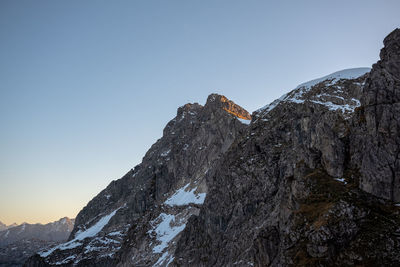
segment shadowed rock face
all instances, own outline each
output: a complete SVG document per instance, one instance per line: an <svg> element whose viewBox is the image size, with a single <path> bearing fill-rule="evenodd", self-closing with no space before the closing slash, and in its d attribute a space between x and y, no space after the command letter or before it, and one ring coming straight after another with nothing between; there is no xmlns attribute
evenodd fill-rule
<svg viewBox="0 0 400 267"><path fill-rule="evenodd" d="M88 204L77 216L75 226L67 243L48 252L41 253L42 264L91 265L116 265L119 260L122 266L164 264L171 259L175 249L175 244L189 217L197 214L208 190L204 176L228 149L232 143L248 127L237 118L250 118L249 113L225 97L214 94L209 96L205 105L187 104L179 108L176 117L167 124L163 131L163 137L153 144L144 157L142 162L120 179L113 182L93 199ZM33 266L38 262L40 257L36 256L26 266ZM166 233L168 229L172 234Z"/></svg>
<svg viewBox="0 0 400 267"><path fill-rule="evenodd" d="M384 47L381 51L380 55L380 59L373 67L369 77L366 82L361 100L362 108L358 116L359 121L357 125L356 137L354 143L358 145L352 149L357 152L354 159L355 164L359 167L362 177L360 183L360 188L377 196L395 201L400 203L400 30L396 29L384 39Z"/></svg>

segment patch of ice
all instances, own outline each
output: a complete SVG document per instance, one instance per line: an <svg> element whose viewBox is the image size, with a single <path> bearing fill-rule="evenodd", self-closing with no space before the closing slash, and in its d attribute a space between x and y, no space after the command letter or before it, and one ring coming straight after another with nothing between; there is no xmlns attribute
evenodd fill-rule
<svg viewBox="0 0 400 267"><path fill-rule="evenodd" d="M189 191L187 189L190 184L189 182L188 184L183 187L179 189L169 198L165 201L165 204L171 206L179 206L188 205L192 203L195 204L203 204L206 196L206 193L201 193L195 194L197 187L196 187Z"/></svg>

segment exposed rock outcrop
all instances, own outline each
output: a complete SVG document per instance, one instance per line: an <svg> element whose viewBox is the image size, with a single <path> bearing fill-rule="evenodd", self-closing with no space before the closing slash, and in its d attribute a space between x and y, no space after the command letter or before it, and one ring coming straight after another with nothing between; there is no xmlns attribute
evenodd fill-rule
<svg viewBox="0 0 400 267"><path fill-rule="evenodd" d="M361 101L362 107L359 111L355 122L356 140L354 140L352 150L356 151L353 162L360 168L361 175L360 188L377 196L394 201L400 202L400 30L396 29L384 39L384 47L381 51L380 55L381 59L374 65L365 85Z"/></svg>

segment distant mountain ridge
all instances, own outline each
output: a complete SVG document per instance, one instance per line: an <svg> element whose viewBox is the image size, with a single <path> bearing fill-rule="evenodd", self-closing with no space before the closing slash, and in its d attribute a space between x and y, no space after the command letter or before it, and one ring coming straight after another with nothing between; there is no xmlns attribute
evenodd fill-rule
<svg viewBox="0 0 400 267"><path fill-rule="evenodd" d="M7 225L3 223L0 221L0 232L4 230L6 230L13 227L17 226L19 224L14 223L10 225Z"/></svg>
<svg viewBox="0 0 400 267"><path fill-rule="evenodd" d="M26 259L40 250L44 249L63 241L67 240L73 228L75 219L72 219L65 217L57 221L45 224L33 224L23 223L19 225L14 224L9 226L0 232L0 266L21 266Z"/></svg>
<svg viewBox="0 0 400 267"><path fill-rule="evenodd" d="M23 239L36 239L46 241L53 241L57 242L66 240L73 228L74 223L75 219L71 219L67 217L66 217L54 222L46 224L31 224L25 223L7 229L0 232L0 246L7 245Z"/></svg>

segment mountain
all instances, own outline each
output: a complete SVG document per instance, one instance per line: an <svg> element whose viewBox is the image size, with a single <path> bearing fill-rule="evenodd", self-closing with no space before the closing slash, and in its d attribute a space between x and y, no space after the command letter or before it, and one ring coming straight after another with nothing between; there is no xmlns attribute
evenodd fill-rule
<svg viewBox="0 0 400 267"><path fill-rule="evenodd" d="M15 223L12 224L7 226L7 225L3 223L0 221L0 231L2 231L10 228L13 227L17 226L17 224Z"/></svg>
<svg viewBox="0 0 400 267"><path fill-rule="evenodd" d="M27 258L39 251L63 241L66 241L74 225L74 219L70 219L66 217L57 221L43 225L41 224L32 224L24 223L20 225L9 228L0 232L0 266L21 266Z"/></svg>
<svg viewBox="0 0 400 267"><path fill-rule="evenodd" d="M205 105L189 104L179 108L176 117L167 124L162 137L148 151L140 164L98 194L78 215L68 242L40 252L29 259L26 266L200 266L400 266L400 261L400 182L400 133L400 100L400 30L396 29L385 38L379 61L371 67L343 70L303 84L250 115L243 109L223 96L213 94L209 96Z"/></svg>

